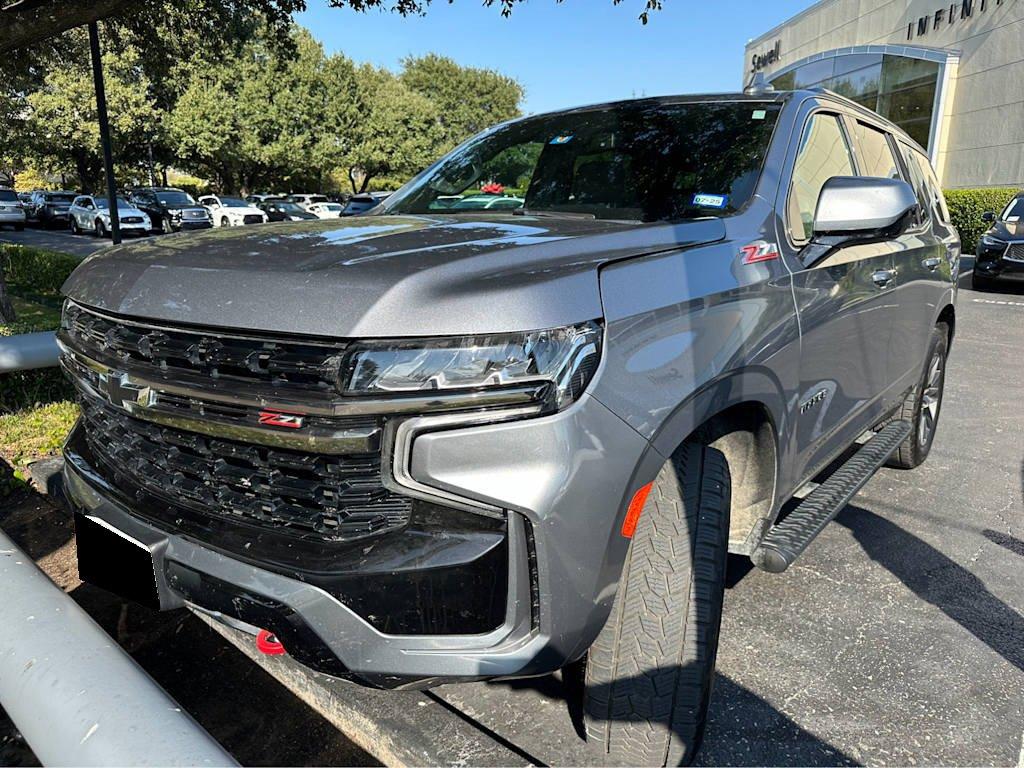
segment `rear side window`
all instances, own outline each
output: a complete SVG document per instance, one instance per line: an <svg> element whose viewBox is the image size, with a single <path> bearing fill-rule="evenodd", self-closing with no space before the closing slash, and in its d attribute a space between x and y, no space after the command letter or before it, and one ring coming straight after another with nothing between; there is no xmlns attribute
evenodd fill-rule
<svg viewBox="0 0 1024 768"><path fill-rule="evenodd" d="M19 199L15 191L10 189L0 189L0 202L18 202Z"/></svg>
<svg viewBox="0 0 1024 768"><path fill-rule="evenodd" d="M854 129L859 147L859 155L861 176L900 179L899 166L893 154L892 149L885 133L857 121Z"/></svg>
<svg viewBox="0 0 1024 768"><path fill-rule="evenodd" d="M817 113L812 116L805 129L797 151L788 203L788 221L793 240L800 242L809 240L813 232L813 219L819 195L826 181L835 176L855 176L850 148L836 116L831 114Z"/></svg>
<svg viewBox="0 0 1024 768"><path fill-rule="evenodd" d="M951 220L947 206L942 193L941 187L928 159L923 153L905 144L903 149L909 165L916 165L918 172L923 178L923 182L929 199L943 223L949 224Z"/></svg>

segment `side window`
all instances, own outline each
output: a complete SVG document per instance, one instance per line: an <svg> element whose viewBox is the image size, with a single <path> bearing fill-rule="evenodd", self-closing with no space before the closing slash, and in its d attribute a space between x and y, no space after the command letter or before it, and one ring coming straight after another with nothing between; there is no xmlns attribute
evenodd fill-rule
<svg viewBox="0 0 1024 768"><path fill-rule="evenodd" d="M918 153L906 144L901 143L900 145L910 176L909 181L915 192L921 207L921 211L919 224L923 224L930 220L932 211L932 197L928 187L928 183L920 163Z"/></svg>
<svg viewBox="0 0 1024 768"><path fill-rule="evenodd" d="M941 187L928 158L918 151L908 148L908 152L916 161L923 175L926 186L941 220L944 224L949 224L951 220Z"/></svg>
<svg viewBox="0 0 1024 768"><path fill-rule="evenodd" d="M813 219L820 191L828 179L837 176L855 176L851 153L837 116L830 114L818 113L813 115L804 130L796 156L788 203L788 225L794 240L800 242L809 240L813 232Z"/></svg>
<svg viewBox="0 0 1024 768"><path fill-rule="evenodd" d="M858 156L860 163L861 175L870 177L893 178L900 178L899 166L893 154L892 149L885 133L857 121L854 128L860 152Z"/></svg>

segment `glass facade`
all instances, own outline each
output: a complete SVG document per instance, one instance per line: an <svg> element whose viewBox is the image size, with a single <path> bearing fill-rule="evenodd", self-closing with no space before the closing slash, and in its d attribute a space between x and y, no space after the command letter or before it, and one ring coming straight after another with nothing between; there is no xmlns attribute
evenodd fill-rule
<svg viewBox="0 0 1024 768"><path fill-rule="evenodd" d="M869 108L898 125L921 145L930 151L932 117L939 85L940 64L933 61L881 53L860 53L829 57L802 64L772 79L772 85L779 90L815 87L827 88Z"/></svg>

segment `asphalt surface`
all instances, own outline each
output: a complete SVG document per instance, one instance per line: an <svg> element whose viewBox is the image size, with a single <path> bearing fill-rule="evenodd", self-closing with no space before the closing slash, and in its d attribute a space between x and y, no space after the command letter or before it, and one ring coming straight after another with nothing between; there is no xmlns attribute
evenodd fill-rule
<svg viewBox="0 0 1024 768"><path fill-rule="evenodd" d="M927 464L911 472L883 469L784 575L757 572L743 558L731 558L716 682L705 741L696 761L704 765L997 765L1024 768L1024 440L1017 397L1024 374L1024 287L989 293L960 289L957 326L936 442ZM116 601L64 574L72 592L209 731L245 763L355 764L368 759L318 717L191 617L157 619L134 606L122 618ZM580 736L576 689L557 676L525 681L445 686L428 694L476 722L534 763L583 765L591 759ZM73 539L61 528L54 542L36 547L52 571L73 568ZM23 510L26 530L56 513L37 498L41 511ZM4 741L0 723L0 759Z"/></svg>
<svg viewBox="0 0 1024 768"><path fill-rule="evenodd" d="M25 230L18 232L8 228L0 228L0 243L16 244L35 247L67 253L84 258L104 247L108 246L112 243L109 238L101 240L89 234L73 235L66 229L44 229L30 224Z"/></svg>

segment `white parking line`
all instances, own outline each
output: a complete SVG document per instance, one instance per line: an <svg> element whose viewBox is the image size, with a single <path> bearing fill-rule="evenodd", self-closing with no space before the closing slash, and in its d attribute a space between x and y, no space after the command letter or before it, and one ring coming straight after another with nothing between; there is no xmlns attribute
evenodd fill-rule
<svg viewBox="0 0 1024 768"><path fill-rule="evenodd" d="M1022 734L1021 748L1018 761L1018 768L1024 768L1024 734Z"/></svg>
<svg viewBox="0 0 1024 768"><path fill-rule="evenodd" d="M1024 308L1024 302L988 299L980 299L974 298L971 299L972 303L979 303L991 305L1011 306Z"/></svg>

